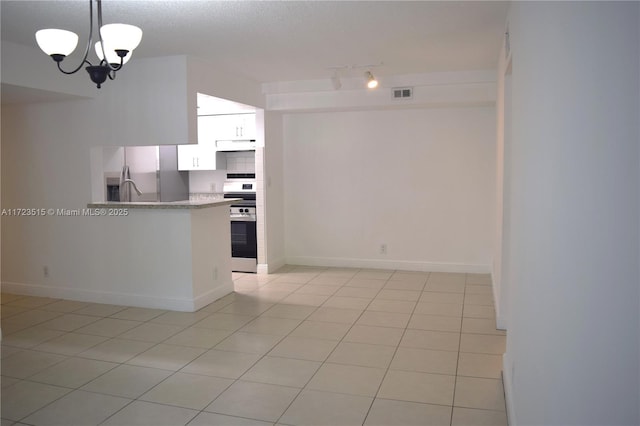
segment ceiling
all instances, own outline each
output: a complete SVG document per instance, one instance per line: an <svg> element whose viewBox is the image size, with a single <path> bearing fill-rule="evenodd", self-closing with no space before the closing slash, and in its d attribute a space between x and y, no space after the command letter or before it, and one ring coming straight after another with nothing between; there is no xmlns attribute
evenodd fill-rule
<svg viewBox="0 0 640 426"><path fill-rule="evenodd" d="M371 70L377 75L383 76L448 71L493 69L496 65L507 15L508 2L472 1L468 2L448 1L228 1L184 0L174 1L152 0L103 0L104 23L122 22L137 25L144 30L142 42L133 57L150 57L186 54L204 58L213 64L261 83L331 78L331 67L355 66L358 73L364 72L358 66L372 64L378 65ZM80 35L78 51L84 50L88 28L89 4L87 0L59 1L1 0L0 4L2 40L35 46L34 31L43 28L66 28Z"/></svg>

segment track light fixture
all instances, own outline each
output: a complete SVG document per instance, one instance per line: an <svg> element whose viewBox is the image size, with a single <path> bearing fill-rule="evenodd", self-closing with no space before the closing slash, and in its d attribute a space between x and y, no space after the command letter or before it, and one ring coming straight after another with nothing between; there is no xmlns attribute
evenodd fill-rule
<svg viewBox="0 0 640 426"><path fill-rule="evenodd" d="M113 80L116 74L131 57L131 53L140 43L142 36L142 30L136 26L124 24L109 24L103 26L101 0L89 0L90 21L89 26L89 37L82 61L73 71L66 71L62 69L61 62L76 49L78 41L78 36L70 31L58 29L43 29L36 32L35 37L40 48L56 62L59 70L65 74L75 74L83 65L88 64L85 68L93 82L100 88L107 78ZM95 45L95 50L99 60L98 65L93 65L87 58L92 47L93 25L93 1L97 2L98 41Z"/></svg>
<svg viewBox="0 0 640 426"><path fill-rule="evenodd" d="M347 88L354 88L357 83L357 79L350 78L353 76L353 71L358 71L358 75L362 70L366 70L364 77L368 88L373 89L379 86L377 79L372 75L371 69L377 67L382 66L383 62L375 64L369 64L361 65L357 64L332 66L326 68L333 71L331 79L331 83L334 90L338 90L343 87L340 78L340 74L344 77L346 73L348 78L347 81Z"/></svg>
<svg viewBox="0 0 640 426"><path fill-rule="evenodd" d="M378 82L377 80L370 71L366 71L365 76L365 77L367 81L367 86L369 89L373 89L377 87L378 86Z"/></svg>

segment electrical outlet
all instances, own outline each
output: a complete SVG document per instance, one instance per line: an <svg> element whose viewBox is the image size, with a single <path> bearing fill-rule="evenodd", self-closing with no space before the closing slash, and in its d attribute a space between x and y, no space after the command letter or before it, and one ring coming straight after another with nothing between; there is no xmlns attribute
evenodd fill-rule
<svg viewBox="0 0 640 426"><path fill-rule="evenodd" d="M48 278L49 276L49 268L48 266L44 266L43 269L43 274L45 278Z"/></svg>
<svg viewBox="0 0 640 426"><path fill-rule="evenodd" d="M384 243L380 245L380 249L379 250L380 254L387 254L387 245L388 244Z"/></svg>
<svg viewBox="0 0 640 426"><path fill-rule="evenodd" d="M213 272L213 280L216 281L218 280L218 268L216 267L214 267Z"/></svg>
<svg viewBox="0 0 640 426"><path fill-rule="evenodd" d="M210 190L213 194L214 192L215 194L217 187L216 183L211 183L210 186Z"/></svg>

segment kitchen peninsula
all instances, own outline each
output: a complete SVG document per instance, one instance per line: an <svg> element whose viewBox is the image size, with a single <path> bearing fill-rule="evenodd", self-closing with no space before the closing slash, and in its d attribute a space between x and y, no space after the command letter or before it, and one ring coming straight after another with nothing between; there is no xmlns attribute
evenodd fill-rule
<svg viewBox="0 0 640 426"><path fill-rule="evenodd" d="M168 309L182 311L194 311L232 292L229 210L229 205L237 199L215 199L211 200L160 202L94 202L87 205L98 217L92 218L102 230L103 241L98 241L94 249L101 260L98 273L108 273L111 278L111 288L101 290L103 302L142 307Z"/></svg>

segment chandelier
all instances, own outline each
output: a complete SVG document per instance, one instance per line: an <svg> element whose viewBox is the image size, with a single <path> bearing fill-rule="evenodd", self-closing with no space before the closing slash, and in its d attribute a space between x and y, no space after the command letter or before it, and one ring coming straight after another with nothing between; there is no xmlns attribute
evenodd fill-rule
<svg viewBox="0 0 640 426"><path fill-rule="evenodd" d="M74 74L86 64L85 68L93 82L100 88L107 78L113 80L116 74L131 57L133 51L140 43L142 36L142 30L135 26L121 23L102 25L102 13L101 0L89 0L90 21L89 26L89 37L82 61L73 71L65 71L61 66L62 61L75 50L78 43L78 36L71 31L59 29L43 29L36 32L35 36L39 47L56 62L59 70L65 74ZM94 65L87 59L91 49L93 32L93 1L97 1L97 9L98 39L94 47L99 60L98 64Z"/></svg>

